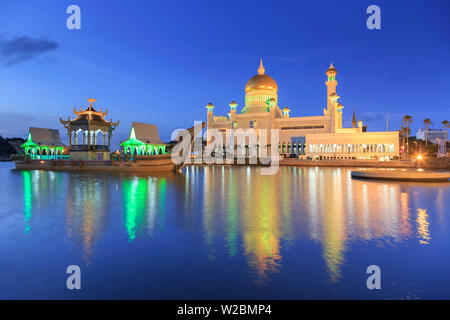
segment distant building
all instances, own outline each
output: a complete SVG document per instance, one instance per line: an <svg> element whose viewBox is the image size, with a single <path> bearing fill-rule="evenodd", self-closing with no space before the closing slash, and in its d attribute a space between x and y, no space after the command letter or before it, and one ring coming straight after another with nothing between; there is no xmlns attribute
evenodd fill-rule
<svg viewBox="0 0 450 320"><path fill-rule="evenodd" d="M20 146L24 148L25 154L29 155L33 159L62 159L65 145L61 141L59 131L56 129L39 128L31 127L29 130L27 140Z"/></svg>
<svg viewBox="0 0 450 320"><path fill-rule="evenodd" d="M419 129L416 133L416 138L424 141L426 140L426 136L428 137L428 141L434 144L438 144L441 140L442 143L445 139L445 134L444 130L438 129L428 129L428 133L427 134L426 129Z"/></svg>
<svg viewBox="0 0 450 320"><path fill-rule="evenodd" d="M438 145L438 151L437 156L440 157L446 157L447 155L447 151L446 144L444 139L437 138L436 141L436 142Z"/></svg>
<svg viewBox="0 0 450 320"><path fill-rule="evenodd" d="M207 105L207 122L208 142L210 137L209 133L212 128L223 133L224 143L226 138L226 130L247 129L254 128L258 136L258 129L279 129L279 153L287 157L297 157L301 155L316 159L374 159L387 160L399 155L399 143L398 132L366 132L366 128L361 121L357 121L355 114L352 120L352 127L346 128L342 127L343 107L338 101L339 97L336 91L337 83L336 77L337 71L332 64L326 71L326 106L323 110L323 115L302 117L290 117L290 108L278 106L278 86L274 79L265 73L265 70L261 61L257 74L248 80L245 89L245 105L239 113L237 109L237 104L233 101L229 104L230 110L228 115L217 116L213 115L214 107L211 103ZM236 145L236 152L242 156L247 156L252 149L250 143L243 145ZM259 155L259 143L256 148Z"/></svg>
<svg viewBox="0 0 450 320"><path fill-rule="evenodd" d="M133 122L130 132L129 138L121 142L120 145L124 154L135 155L152 155L165 154L167 144L160 140L158 130L156 125L137 122Z"/></svg>

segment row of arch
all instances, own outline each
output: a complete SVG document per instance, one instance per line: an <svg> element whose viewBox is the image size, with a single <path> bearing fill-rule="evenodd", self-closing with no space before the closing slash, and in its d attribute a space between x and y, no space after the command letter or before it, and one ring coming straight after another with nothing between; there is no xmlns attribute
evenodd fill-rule
<svg viewBox="0 0 450 320"><path fill-rule="evenodd" d="M313 144L309 146L310 150L309 149L310 153L394 153L394 144Z"/></svg>
<svg viewBox="0 0 450 320"><path fill-rule="evenodd" d="M71 140L71 145L105 145L108 143L109 133L105 131L99 129L95 131L91 130L85 130L79 129L76 131L71 131L70 142Z"/></svg>
<svg viewBox="0 0 450 320"><path fill-rule="evenodd" d="M61 159L63 156L63 147L41 146L39 147L29 147L25 148L25 154L27 154L32 159Z"/></svg>
<svg viewBox="0 0 450 320"><path fill-rule="evenodd" d="M287 143L279 144L278 148L279 154L304 154L306 149L306 145L300 142L298 143ZM256 155L259 156L260 154L260 145L253 146L250 144L247 145L239 144L235 146L236 155L241 156L252 156L256 149ZM225 155L226 152L226 148L227 147L223 146L222 150ZM214 150L217 152L220 150L220 146Z"/></svg>
<svg viewBox="0 0 450 320"><path fill-rule="evenodd" d="M292 145L290 142L288 143L279 144L279 153L282 154L304 154L306 149L306 144L301 142L296 143L292 143Z"/></svg>
<svg viewBox="0 0 450 320"><path fill-rule="evenodd" d="M309 153L340 153L347 154L360 153L364 154L373 153L383 154L390 153L394 153L394 144L314 144L309 146ZM305 143L299 142L297 143L279 143L279 154L305 154L307 147ZM254 149L251 144L247 145L238 145L235 147L237 155L244 156L251 156L255 148L259 157L260 147L258 144ZM223 146L223 153L227 152L225 146ZM217 153L220 149L220 147L215 149Z"/></svg>
<svg viewBox="0 0 450 320"><path fill-rule="evenodd" d="M166 153L165 146L163 145L144 145L140 146L129 146L124 149L124 154L129 155L157 155L164 154Z"/></svg>

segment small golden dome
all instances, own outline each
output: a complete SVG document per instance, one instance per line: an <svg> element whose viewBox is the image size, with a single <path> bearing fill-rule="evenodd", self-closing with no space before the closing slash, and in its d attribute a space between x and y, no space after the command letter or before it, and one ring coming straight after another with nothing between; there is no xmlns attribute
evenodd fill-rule
<svg viewBox="0 0 450 320"><path fill-rule="evenodd" d="M268 75L264 74L265 70L262 64L262 60L261 58L260 66L258 70L258 74L249 79L245 87L245 92L248 93L249 91L256 90L271 90L277 93L278 89L278 88L277 84L273 78Z"/></svg>
<svg viewBox="0 0 450 320"><path fill-rule="evenodd" d="M331 63L329 68L327 69L326 74L330 76L331 75L335 75L337 74L337 70L335 68L332 63Z"/></svg>

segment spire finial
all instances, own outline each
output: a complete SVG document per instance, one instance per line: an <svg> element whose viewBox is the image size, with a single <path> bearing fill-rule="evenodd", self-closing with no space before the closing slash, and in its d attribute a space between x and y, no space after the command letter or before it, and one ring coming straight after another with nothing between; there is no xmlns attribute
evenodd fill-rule
<svg viewBox="0 0 450 320"><path fill-rule="evenodd" d="M334 67L331 60L330 62L330 68L334 68Z"/></svg>
<svg viewBox="0 0 450 320"><path fill-rule="evenodd" d="M91 98L88 99L89 105L89 109L92 109L92 104L97 101L95 100L97 99Z"/></svg>
<svg viewBox="0 0 450 320"><path fill-rule="evenodd" d="M356 128L357 125L355 113L355 108L353 108L353 112L352 123L352 127L355 128Z"/></svg>
<svg viewBox="0 0 450 320"><path fill-rule="evenodd" d="M260 64L260 65L258 69L258 73L259 75L263 75L265 71L264 67L263 66L262 59L261 57Z"/></svg>

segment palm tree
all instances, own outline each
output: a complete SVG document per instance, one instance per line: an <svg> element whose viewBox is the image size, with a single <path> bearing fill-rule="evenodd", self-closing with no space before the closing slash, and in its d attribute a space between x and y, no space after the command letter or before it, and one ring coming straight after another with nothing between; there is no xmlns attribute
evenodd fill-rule
<svg viewBox="0 0 450 320"><path fill-rule="evenodd" d="M400 134L402 138L402 153L405 152L405 136L406 128L405 126L401 126Z"/></svg>
<svg viewBox="0 0 450 320"><path fill-rule="evenodd" d="M405 115L403 118L403 125L405 126L406 130L405 129L407 144L406 142L407 148L407 156L409 152L409 134L410 130L409 126L411 125L413 120L412 116L408 115Z"/></svg>
<svg viewBox="0 0 450 320"><path fill-rule="evenodd" d="M442 124L444 128L445 135L444 152L446 156L447 135L447 129L449 129L450 127L450 122L446 120L444 120L443 119Z"/></svg>
<svg viewBox="0 0 450 320"><path fill-rule="evenodd" d="M428 137L428 126L432 124L432 122L429 118L425 118L427 119L424 119L423 123L424 123L426 130L425 134L426 136L426 145L427 147Z"/></svg>

